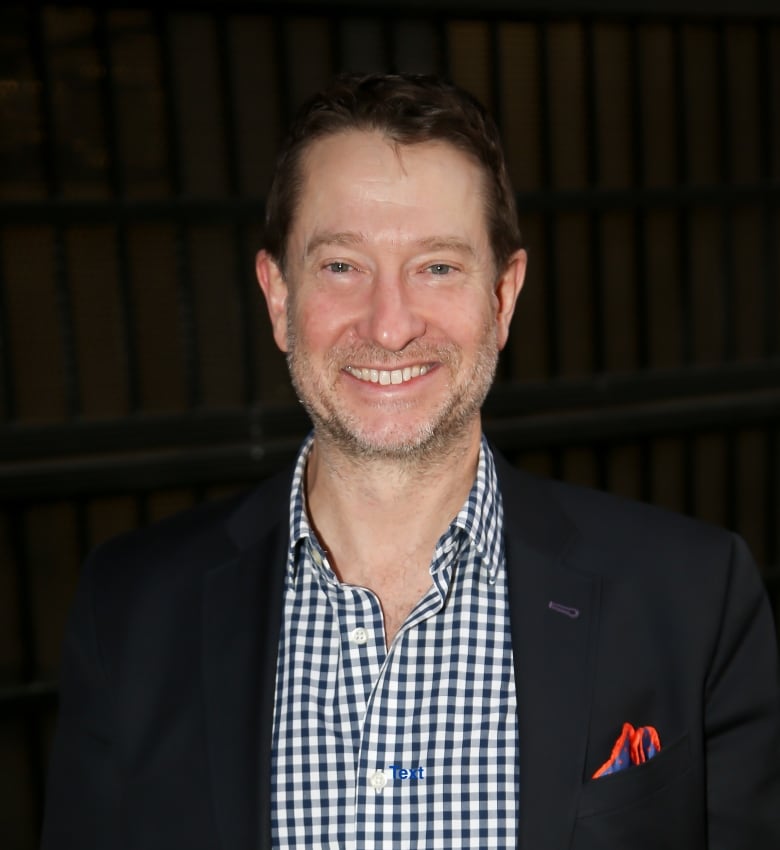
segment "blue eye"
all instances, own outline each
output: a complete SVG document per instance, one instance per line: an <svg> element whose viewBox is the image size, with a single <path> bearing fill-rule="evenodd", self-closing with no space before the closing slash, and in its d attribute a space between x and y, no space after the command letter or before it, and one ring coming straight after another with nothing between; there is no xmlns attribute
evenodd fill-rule
<svg viewBox="0 0 780 850"><path fill-rule="evenodd" d="M331 272L335 274L343 274L353 270L353 266L345 262L339 261L335 261L327 264L326 269Z"/></svg>
<svg viewBox="0 0 780 850"><path fill-rule="evenodd" d="M428 269L432 274L437 275L446 275L450 273L453 269L453 267L447 264L443 263L437 263L428 267Z"/></svg>

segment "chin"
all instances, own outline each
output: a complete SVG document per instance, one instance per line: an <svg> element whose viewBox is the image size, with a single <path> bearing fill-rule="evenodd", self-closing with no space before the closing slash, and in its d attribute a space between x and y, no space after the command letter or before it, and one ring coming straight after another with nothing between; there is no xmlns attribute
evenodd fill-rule
<svg viewBox="0 0 780 850"><path fill-rule="evenodd" d="M411 423L406 427L400 427L397 422L385 427L371 428L333 418L325 419L315 417L315 430L348 455L363 460L391 460L395 461L412 460L429 460L446 453L456 445L461 445L470 438L473 428L474 414L438 417L434 420L420 423Z"/></svg>

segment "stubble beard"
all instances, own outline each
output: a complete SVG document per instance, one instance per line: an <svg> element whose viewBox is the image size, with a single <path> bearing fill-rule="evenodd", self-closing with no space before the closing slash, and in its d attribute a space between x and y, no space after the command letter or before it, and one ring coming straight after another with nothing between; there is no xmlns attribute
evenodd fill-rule
<svg viewBox="0 0 780 850"><path fill-rule="evenodd" d="M445 459L470 436L476 418L494 379L498 357L498 347L493 324L486 323L470 374L461 377L442 405L413 427L393 427L391 411L387 412L392 421L379 433L368 433L359 416L337 407L336 383L345 378L341 373L343 367L352 363L373 362L392 370L395 361L436 362L437 368L447 370L453 382L458 377L462 360L461 350L455 345L431 346L420 345L398 354L370 345L352 349L333 350L319 375L312 366L310 359L298 341L292 326L288 326L288 365L294 389L312 421L318 438L331 444L347 457L357 461L392 461L406 464L429 463ZM400 405L397 412L401 416L406 408Z"/></svg>

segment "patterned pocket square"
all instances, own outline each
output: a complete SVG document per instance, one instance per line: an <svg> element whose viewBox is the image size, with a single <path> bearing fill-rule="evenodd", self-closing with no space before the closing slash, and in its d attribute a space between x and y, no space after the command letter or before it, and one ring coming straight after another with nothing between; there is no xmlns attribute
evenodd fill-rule
<svg viewBox="0 0 780 850"><path fill-rule="evenodd" d="M594 779L624 770L633 765L639 765L655 756L661 749L660 739L655 728L651 726L640 727L636 729L629 723L624 723L621 733L614 745L609 759L592 775Z"/></svg>

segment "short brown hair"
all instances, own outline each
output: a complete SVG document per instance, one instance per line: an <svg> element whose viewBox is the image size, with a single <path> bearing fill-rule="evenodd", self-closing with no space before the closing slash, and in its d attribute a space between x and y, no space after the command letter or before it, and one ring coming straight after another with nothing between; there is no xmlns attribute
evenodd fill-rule
<svg viewBox="0 0 780 850"><path fill-rule="evenodd" d="M301 163L304 153L317 139L352 130L377 131L401 146L433 141L446 142L468 155L482 168L485 178L488 231L497 271L501 271L511 256L522 244L513 192L497 128L484 107L469 93L452 84L432 76L413 74L373 74L344 74L337 77L332 86L312 96L303 106L294 120L276 163L275 174L266 204L265 248L284 271L287 243L302 183Z"/></svg>

